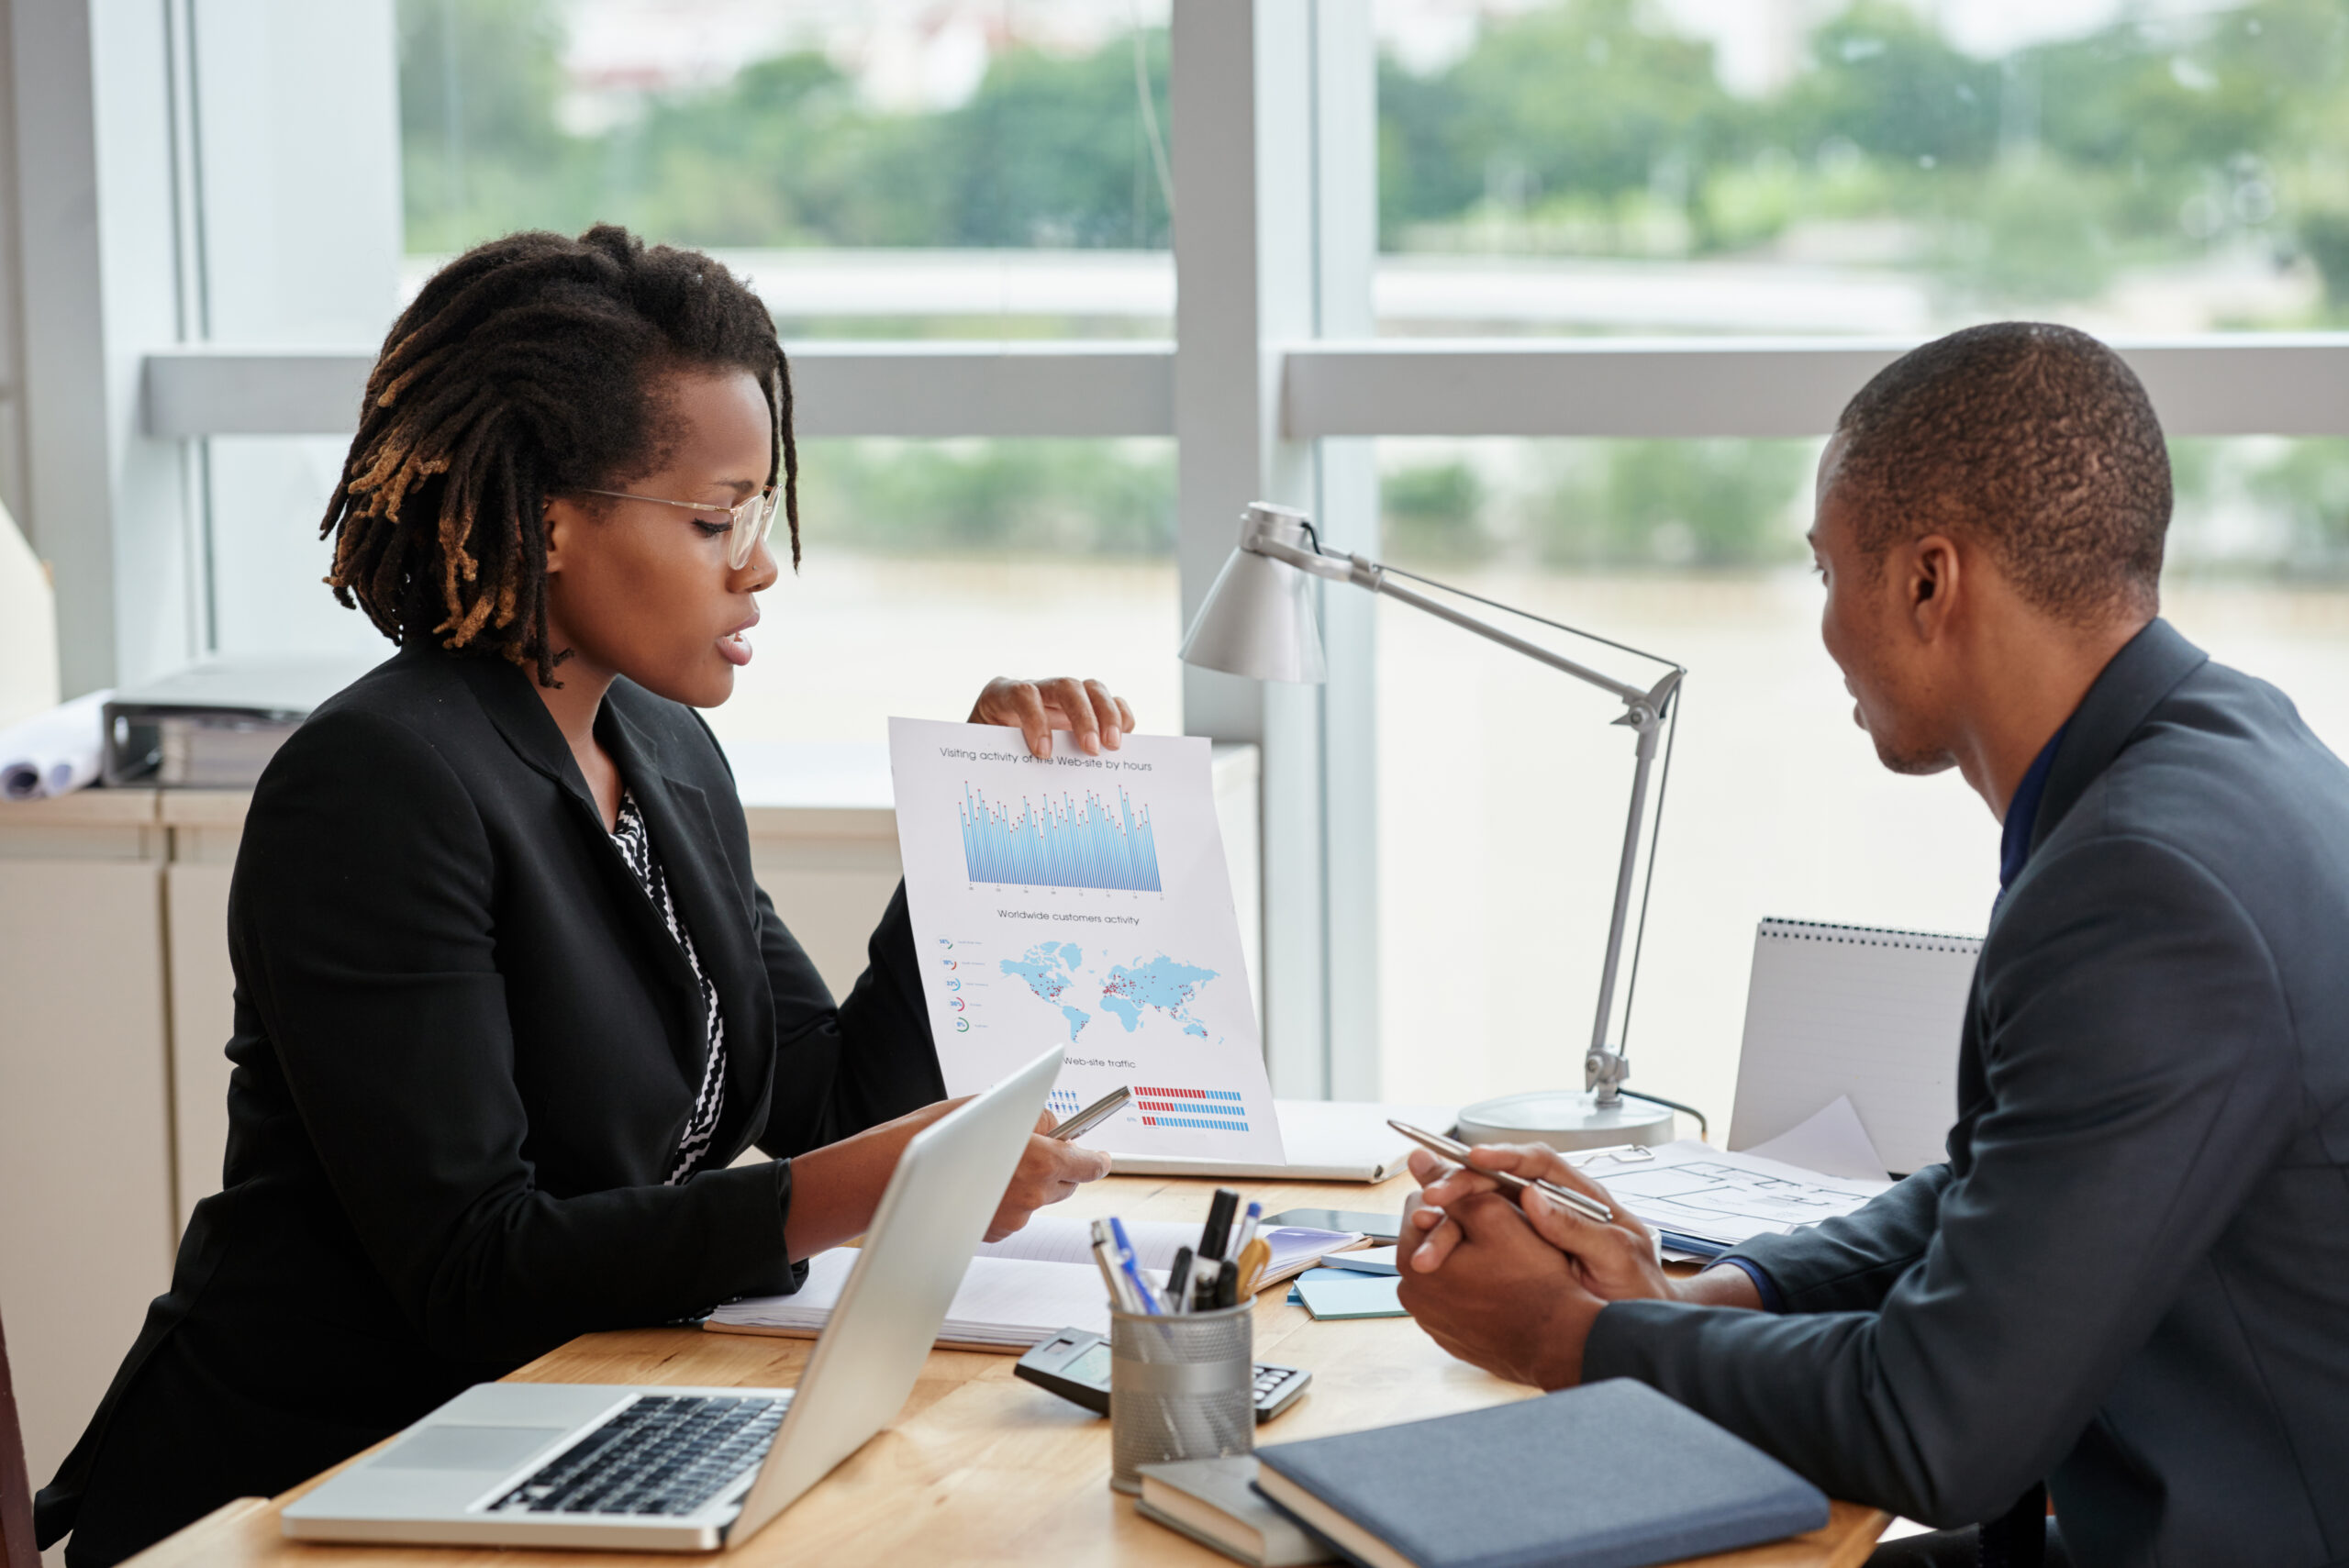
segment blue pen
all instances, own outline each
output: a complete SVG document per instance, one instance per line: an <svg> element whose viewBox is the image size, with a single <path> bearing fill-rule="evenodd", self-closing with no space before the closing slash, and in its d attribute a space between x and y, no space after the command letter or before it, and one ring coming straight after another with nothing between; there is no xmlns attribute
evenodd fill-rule
<svg viewBox="0 0 2349 1568"><path fill-rule="evenodd" d="M1118 1254L1118 1265L1134 1286L1145 1312L1149 1315L1163 1315L1163 1310L1154 1289L1143 1274L1119 1218L1112 1218L1109 1222Z"/></svg>

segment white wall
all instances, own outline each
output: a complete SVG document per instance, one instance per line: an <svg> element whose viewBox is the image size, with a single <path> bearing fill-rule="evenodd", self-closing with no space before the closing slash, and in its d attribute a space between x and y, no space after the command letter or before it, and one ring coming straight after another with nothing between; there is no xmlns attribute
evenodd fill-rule
<svg viewBox="0 0 2349 1568"><path fill-rule="evenodd" d="M0 506L0 728L53 705L59 696L53 596L44 568L5 508Z"/></svg>

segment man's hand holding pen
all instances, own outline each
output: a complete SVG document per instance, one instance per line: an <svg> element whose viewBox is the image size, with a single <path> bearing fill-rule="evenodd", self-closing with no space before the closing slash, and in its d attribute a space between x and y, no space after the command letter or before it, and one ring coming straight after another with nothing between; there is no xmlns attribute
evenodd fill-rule
<svg viewBox="0 0 2349 1568"><path fill-rule="evenodd" d="M1620 1205L1605 1224L1588 1218L1537 1187L1507 1194L1490 1172L1548 1182L1604 1202L1605 1191L1547 1145L1477 1145L1464 1167L1421 1151L1410 1155L1411 1169L1421 1184L1420 1205L1405 1216L1399 1268L1401 1302L1436 1341L1453 1354L1496 1374L1547 1390L1579 1382L1585 1344L1599 1312L1612 1300L1649 1298L1725 1306L1759 1306L1750 1281L1736 1269L1715 1269L1691 1281L1675 1281L1661 1267L1653 1233Z"/></svg>
<svg viewBox="0 0 2349 1568"><path fill-rule="evenodd" d="M1659 1264L1653 1232L1624 1208L1611 1205L1612 1221L1600 1224L1535 1188L1516 1196L1531 1201L1508 1204L1541 1239L1566 1255L1579 1284L1604 1300L1672 1297L1673 1283ZM1419 1243L1412 1259L1416 1270L1433 1273L1465 1239L1462 1225L1448 1218L1453 1209L1473 1195L1494 1192L1501 1184L1484 1173L1502 1173L1550 1183L1605 1202L1607 1192L1550 1146L1532 1144L1478 1146L1466 1168L1419 1151L1410 1156L1413 1172L1422 1182L1421 1208L1411 1217Z"/></svg>

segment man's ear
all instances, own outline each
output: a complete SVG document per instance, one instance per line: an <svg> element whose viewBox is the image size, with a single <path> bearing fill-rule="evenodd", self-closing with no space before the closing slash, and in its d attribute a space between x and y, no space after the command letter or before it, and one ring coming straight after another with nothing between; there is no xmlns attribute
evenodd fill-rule
<svg viewBox="0 0 2349 1568"><path fill-rule="evenodd" d="M1934 533L1917 539L1908 548L1906 588L1907 606L1920 636L1931 641L1946 629L1954 612L1963 582L1960 555L1952 539Z"/></svg>

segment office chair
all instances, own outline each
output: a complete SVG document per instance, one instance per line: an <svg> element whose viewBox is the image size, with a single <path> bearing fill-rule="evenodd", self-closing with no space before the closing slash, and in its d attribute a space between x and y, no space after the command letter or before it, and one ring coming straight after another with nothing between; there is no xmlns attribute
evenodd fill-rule
<svg viewBox="0 0 2349 1568"><path fill-rule="evenodd" d="M10 1373L4 1327L0 1327L0 1568L40 1568L33 1533L32 1499L21 1429Z"/></svg>

